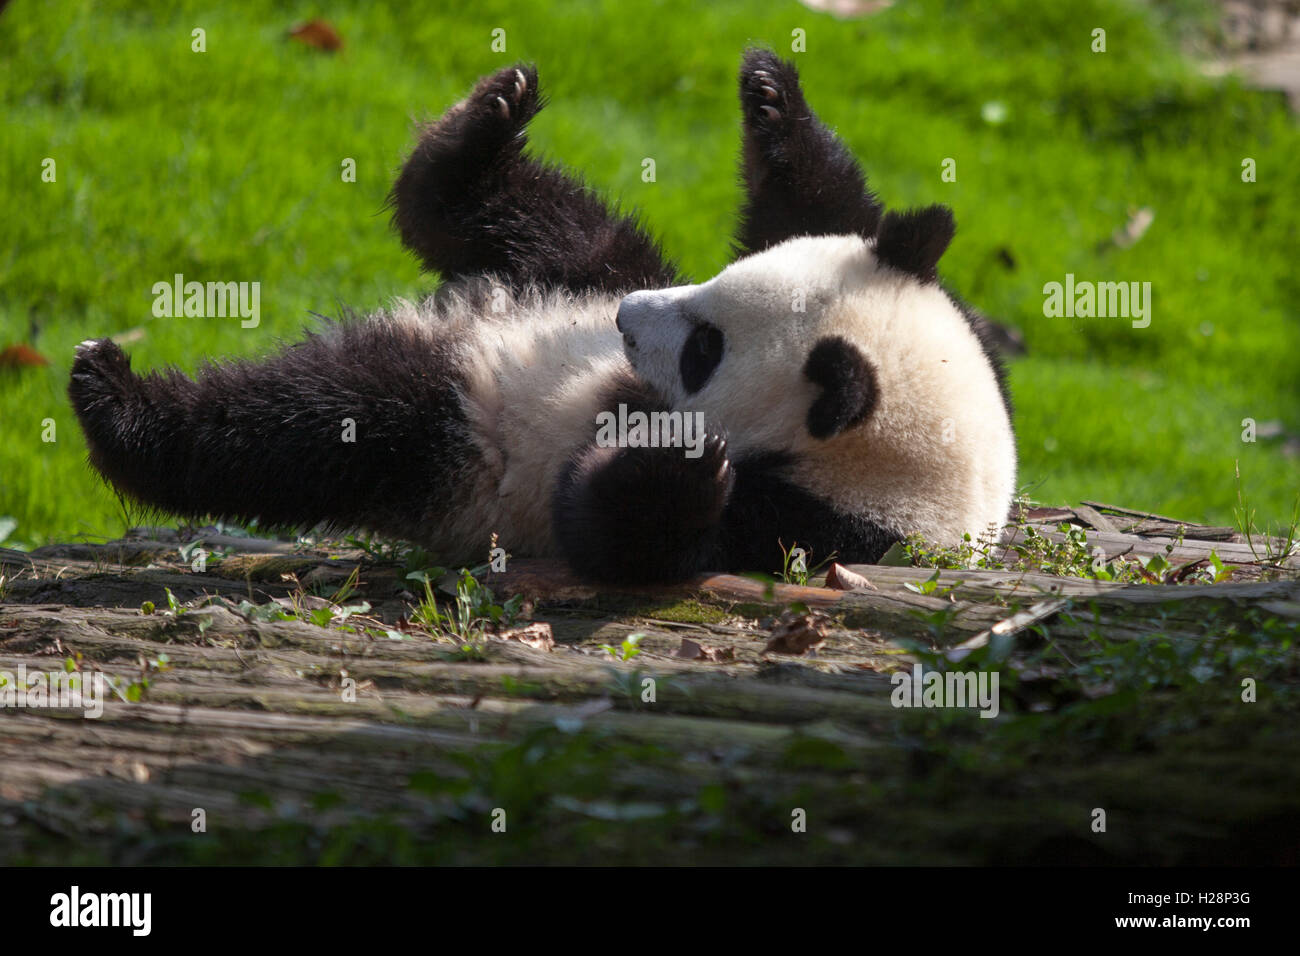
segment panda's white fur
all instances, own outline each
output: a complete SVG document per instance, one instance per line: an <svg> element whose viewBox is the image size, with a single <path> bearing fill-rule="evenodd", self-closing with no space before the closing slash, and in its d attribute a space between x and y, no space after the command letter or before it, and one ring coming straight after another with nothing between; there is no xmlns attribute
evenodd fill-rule
<svg viewBox="0 0 1300 956"><path fill-rule="evenodd" d="M480 551L485 527L493 530L518 554L548 555L556 552L549 495L573 452L591 441L610 383L631 369L667 396L674 410L703 413L706 430L726 436L733 457L760 450L791 453L794 482L846 513L863 514L881 526L947 545L1004 523L1014 491L1016 460L1013 435L992 367L963 316L941 288L878 263L867 240L845 236L797 238L741 260L702 284L619 297L532 291L513 296L490 282L441 296L437 305L399 304L391 321L420 324L457 343L464 373L463 400L484 465L459 495L466 502L423 535L455 551ZM806 417L819 389L801 373L810 348L824 335L842 336L860 349L874 367L878 404L866 420L824 441L809 434ZM693 320L709 322L725 334L724 357L702 389L687 395L680 381L679 357Z"/></svg>
<svg viewBox="0 0 1300 956"><path fill-rule="evenodd" d="M592 439L602 392L610 381L628 368L614 320L620 297L604 294L577 296L562 291L529 289L516 295L491 280L470 284L462 295L453 290L421 304L400 303L392 320L434 328L438 336L456 342L463 378L462 401L482 462L457 494L465 506L453 509L423 537L442 543L450 554L475 554L483 549L485 528L496 532L514 554L551 555L556 553L549 493L572 452ZM430 494L445 494L445 489L430 489Z"/></svg>

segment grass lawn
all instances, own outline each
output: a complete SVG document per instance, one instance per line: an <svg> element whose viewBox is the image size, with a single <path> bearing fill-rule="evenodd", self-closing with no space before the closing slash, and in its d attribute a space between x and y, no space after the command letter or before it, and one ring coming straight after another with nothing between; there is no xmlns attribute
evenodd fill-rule
<svg viewBox="0 0 1300 956"><path fill-rule="evenodd" d="M1283 455L1279 439L1242 442L1243 418L1300 433L1300 281L1296 269L1300 134L1281 97L1202 77L1177 48L1172 29L1205 22L1199 3L1147 5L1119 0L952 2L905 0L869 19L841 21L793 3L568 2L437 5L336 2L327 13L347 44L336 56L285 39L290 24L322 13L320 5L270 2L232 6L140 1L126 4L16 2L0 14L0 93L6 118L0 144L0 346L29 343L51 364L0 372L0 515L16 519L12 543L119 534L128 517L91 472L65 389L73 347L83 339L137 330L128 349L138 370L174 363L190 371L211 356L262 354L322 313L371 308L432 288L389 230L382 200L411 140L411 119L440 113L481 75L518 58L537 61L553 102L532 126L533 148L583 170L590 182L639 210L688 272L703 279L723 266L739 194L735 171L739 121L733 79L742 47L757 40L789 54L793 29L806 30L806 52L796 54L810 102L855 150L887 205L951 204L960 228L943 265L948 282L991 316L1022 328L1030 353L1011 367L1025 489L1045 503L1097 498L1191 519L1231 524L1236 460L1260 524L1287 519L1300 484L1300 460ZM189 280L260 281L262 323L245 330L237 319L154 319L151 287L179 272ZM1043 285L1076 279L1152 283L1151 326L1136 330L1127 319L1046 318ZM1106 241L1139 206L1155 212L1142 240L1123 250ZM657 182L641 181L643 158L655 158ZM1106 29L1106 53L1092 53L1094 28ZM193 29L206 30L206 53L191 51ZM493 29L505 29L506 53L491 50ZM1256 182L1242 182L1242 159L1254 159ZM956 182L941 179L943 160L955 159ZM356 182L343 182L341 164L355 159ZM54 159L55 182L41 180L44 159Z"/></svg>

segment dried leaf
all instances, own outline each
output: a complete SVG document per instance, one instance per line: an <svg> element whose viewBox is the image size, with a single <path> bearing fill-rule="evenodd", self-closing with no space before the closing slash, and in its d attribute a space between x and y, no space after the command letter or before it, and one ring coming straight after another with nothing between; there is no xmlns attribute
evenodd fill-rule
<svg viewBox="0 0 1300 956"><path fill-rule="evenodd" d="M803 655L822 646L826 639L828 617L815 612L797 614L787 611L781 617L762 653L776 653L794 655Z"/></svg>
<svg viewBox="0 0 1300 956"><path fill-rule="evenodd" d="M15 344L0 350L0 368L38 367L48 365L49 361L33 348L25 344Z"/></svg>
<svg viewBox="0 0 1300 956"><path fill-rule="evenodd" d="M859 589L878 590L875 586L864 576L848 569L837 563L832 563L827 573L826 580L826 587L836 589L849 591Z"/></svg>
<svg viewBox="0 0 1300 956"><path fill-rule="evenodd" d="M343 44L343 39L336 29L325 20L317 18L294 26L289 31L289 36L294 40L325 51L334 52L342 48Z"/></svg>
<svg viewBox="0 0 1300 956"><path fill-rule="evenodd" d="M694 660L703 657L703 650L702 645L687 638L682 638L681 643L674 655L675 657Z"/></svg>

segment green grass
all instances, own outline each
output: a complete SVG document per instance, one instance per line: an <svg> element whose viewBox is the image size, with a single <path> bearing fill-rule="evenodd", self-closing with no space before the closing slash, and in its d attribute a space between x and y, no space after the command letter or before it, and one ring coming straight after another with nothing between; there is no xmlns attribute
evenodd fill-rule
<svg viewBox="0 0 1300 956"><path fill-rule="evenodd" d="M285 40L288 25L321 12L313 4L15 3L0 15L0 84L6 131L0 139L0 346L26 341L51 359L50 367L0 372L0 513L18 519L17 542L120 532L126 519L114 496L91 475L64 388L77 341L138 328L144 336L128 347L137 370L173 362L190 371L211 356L264 353L311 321L308 310L371 309L431 287L388 229L382 200L411 140L410 120L443 111L479 76L514 59L537 60L553 102L532 127L534 149L580 168L593 184L640 210L688 272L702 278L722 267L737 204L735 71L742 46L756 40L789 52L791 29L807 31L807 52L797 56L810 100L860 156L887 204L951 203L961 228L943 266L948 281L987 313L1023 328L1031 354L1012 366L1024 486L1049 503L1093 498L1230 524L1236 459L1261 523L1291 514L1300 468L1275 442L1242 443L1241 419L1275 420L1300 433L1300 282L1295 271L1300 136L1280 97L1201 78L1148 6L1113 0L1050 4L1027 0L967 4L906 0L869 19L843 22L791 3L617 3L588 0L532 5L496 1L427 10L365 2L331 4L329 15L347 43L335 57ZM1127 321L1044 318L1042 286L1070 272L1080 279L1152 282L1155 309L1149 329L1132 329ZM179 272L189 279L262 282L262 325L245 330L233 319L153 319L150 286ZM1137 206L1155 210L1155 224L1132 249L1098 248ZM1179 26L1205 24L1203 4L1180 2ZM1091 53L1091 30L1106 28L1108 53ZM190 52L192 28L207 30L207 53ZM492 28L506 28L508 52L491 52ZM1258 182L1240 181L1241 159L1256 159ZM657 183L641 182L641 159L656 159ZM43 158L57 160L57 183L40 181ZM957 160L957 183L940 181L943 158ZM343 158L357 160L357 183L341 182ZM1004 122L985 121L985 104L1003 104ZM57 442L41 442L44 418L56 421Z"/></svg>

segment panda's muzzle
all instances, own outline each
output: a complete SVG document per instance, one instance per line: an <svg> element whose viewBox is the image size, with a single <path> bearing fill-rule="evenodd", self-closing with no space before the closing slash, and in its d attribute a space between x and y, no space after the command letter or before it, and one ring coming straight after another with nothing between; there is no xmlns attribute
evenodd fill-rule
<svg viewBox="0 0 1300 956"><path fill-rule="evenodd" d="M623 337L625 348L630 351L635 350L636 346L636 342L629 329L624 327L623 319L624 311L620 305L615 321L616 327Z"/></svg>
<svg viewBox="0 0 1300 956"><path fill-rule="evenodd" d="M722 356L722 332L715 327L698 320L689 306L698 286L685 286L668 289L639 291L629 294L619 304L615 324L623 339L625 355L640 375L665 391L689 394L701 388Z"/></svg>

